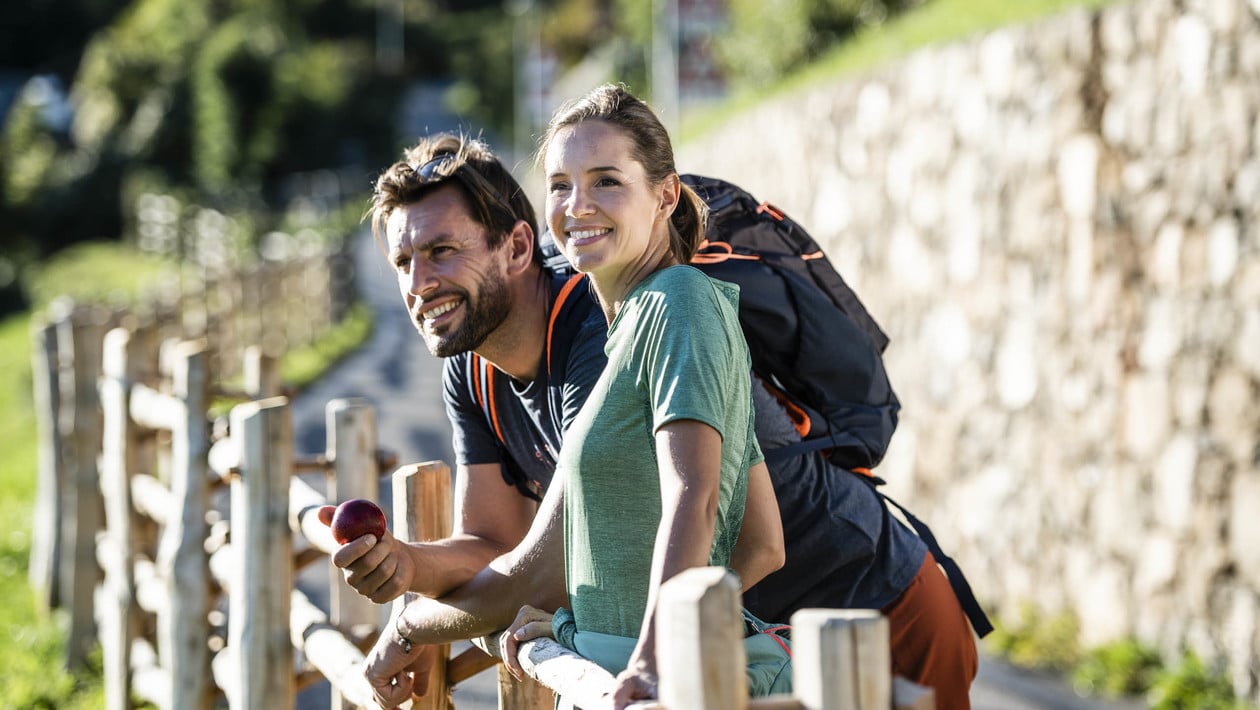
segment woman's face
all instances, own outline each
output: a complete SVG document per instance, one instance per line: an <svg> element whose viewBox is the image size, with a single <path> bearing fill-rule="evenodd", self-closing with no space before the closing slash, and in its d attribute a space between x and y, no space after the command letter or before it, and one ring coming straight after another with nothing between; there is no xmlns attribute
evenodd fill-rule
<svg viewBox="0 0 1260 710"><path fill-rule="evenodd" d="M655 268L655 261L668 250L668 219L677 200L666 185L652 186L642 165L632 158L632 141L622 130L604 121L588 120L558 130L546 148L545 169L547 181L546 215L551 232L574 267L595 277L617 276L642 267Z"/></svg>

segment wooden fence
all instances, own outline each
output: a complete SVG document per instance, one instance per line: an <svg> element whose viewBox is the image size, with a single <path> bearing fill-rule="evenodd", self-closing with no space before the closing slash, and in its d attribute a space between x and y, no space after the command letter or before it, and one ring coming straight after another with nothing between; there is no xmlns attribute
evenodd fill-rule
<svg viewBox="0 0 1260 710"><path fill-rule="evenodd" d="M92 595L101 573L94 562L95 537L104 527L104 512L99 487L98 458L102 450L102 415L98 383L103 369L102 346L107 330L124 322L155 344L171 338L201 339L208 345L204 363L209 381L219 383L241 379L245 346L255 344L274 354L312 342L344 317L353 298L354 275L350 253L340 250L286 263L265 262L229 275L189 277L129 310L113 310L97 305L77 305L63 298L32 320L32 371L38 432L39 468L30 564L30 582L43 608L63 608L69 613L71 631L66 660L69 667L82 667L95 634Z"/></svg>
<svg viewBox="0 0 1260 710"><path fill-rule="evenodd" d="M150 331L115 328L104 337L104 371L100 386L103 421L100 486L107 528L96 542L97 557L106 579L96 599L108 708L129 708L133 693L161 708L208 708L224 692L231 707L292 707L270 702L276 692L293 694L300 685L324 677L340 682L363 657L357 645L371 639L378 622L374 605L354 594L341 594L332 601L332 620L295 589L295 572L335 547L326 528L309 516L326 498L297 473L322 473L333 499L377 496L378 461L374 414L364 402L336 399L328 405L329 445L321 456L295 456L287 399L273 396L232 408L228 430L212 446L206 411L211 388L206 376L207 350L203 341L169 341L157 349ZM250 349L246 394L257 398L275 394L274 360ZM277 609L285 612L286 626L279 635L267 622ZM361 699L364 688L351 686L346 696ZM344 587L337 572L333 588ZM346 633L327 633L335 625ZM289 610L294 614L290 639Z"/></svg>
<svg viewBox="0 0 1260 710"><path fill-rule="evenodd" d="M338 546L314 512L327 502L378 497L381 469L393 466L377 444L374 410L361 400L334 400L327 405L327 450L315 456L295 453L289 402L279 392L274 360L254 346L241 358L245 384L234 393L214 377L207 340L163 338L163 327L89 309L73 309L56 326L38 329L36 356L42 445L40 517L46 524L32 549L32 580L71 615L70 660L82 659L98 639L103 651L107 709L129 709L137 696L163 709L209 708L225 700L230 708L292 708L299 689L324 678L330 682L334 709L371 706L371 691L361 673L364 656L386 618L383 610L350 590L325 557ZM737 582L717 568L682 574L664 587L659 620L660 701L639 706L672 710L751 708L931 708L931 692L891 680L886 622L875 612L808 611L794 617L794 696L747 701ZM518 684L499 666L500 708L551 709L556 697L574 707L602 707L613 676L547 639L524 644L520 656L532 679ZM446 464L432 462L401 467L391 475L394 534L407 541L449 536L452 510L450 472ZM444 647L420 710L451 709L451 687L498 663L492 638L452 659ZM298 570L321 560L329 569L331 598L326 612L294 585ZM217 421L208 412L213 396L248 397ZM74 352L68 363L55 354Z"/></svg>

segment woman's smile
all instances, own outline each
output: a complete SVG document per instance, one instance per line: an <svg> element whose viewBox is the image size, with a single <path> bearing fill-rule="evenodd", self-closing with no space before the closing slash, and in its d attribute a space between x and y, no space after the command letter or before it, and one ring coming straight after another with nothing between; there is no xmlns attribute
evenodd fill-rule
<svg viewBox="0 0 1260 710"><path fill-rule="evenodd" d="M595 242L613 231L608 228L585 228L569 231L567 234L567 241L571 247L581 247Z"/></svg>

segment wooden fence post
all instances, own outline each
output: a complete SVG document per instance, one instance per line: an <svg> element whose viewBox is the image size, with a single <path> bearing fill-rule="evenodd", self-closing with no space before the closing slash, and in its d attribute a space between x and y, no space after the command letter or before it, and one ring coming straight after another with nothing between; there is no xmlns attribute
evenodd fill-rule
<svg viewBox="0 0 1260 710"><path fill-rule="evenodd" d="M280 395L281 387L277 358L266 354L263 348L257 345L252 345L245 349L242 366L245 391L251 397L257 399L272 397Z"/></svg>
<svg viewBox="0 0 1260 710"><path fill-rule="evenodd" d="M379 494L379 476L376 463L377 433L375 410L365 399L333 399L326 404L327 457L333 462L332 474L328 482L329 502L335 504L356 498L376 500ZM374 630L380 626L380 609L372 601L349 588L340 571L330 562L330 618L333 624L355 638L363 628ZM335 710L353 710L354 706L334 687L332 691L331 707Z"/></svg>
<svg viewBox="0 0 1260 710"><path fill-rule="evenodd" d="M96 458L101 447L101 419L96 381L102 367L101 349L105 323L99 310L87 307L72 307L67 318L61 319L58 326L58 349L62 358L60 387L63 399L61 429L71 436L67 457L71 467L70 486L66 489L61 512L63 543L59 575L61 582L60 598L70 614L70 627L66 649L67 668L83 668L96 636L93 608L95 589L102 575L96 559L96 536L103 518Z"/></svg>
<svg viewBox="0 0 1260 710"><path fill-rule="evenodd" d="M231 708L293 708L297 690L293 670L293 647L290 635L291 594L294 581L291 533L288 522L290 481L293 467L292 425L287 399L279 397L236 405L230 414L233 437L241 436L240 472L231 483L233 570L231 576L228 650L232 653L235 698L228 696Z"/></svg>
<svg viewBox="0 0 1260 710"><path fill-rule="evenodd" d="M131 651L136 611L134 564L136 554L133 509L131 498L131 475L135 473L137 428L130 416L128 405L129 389L137 368L134 358L130 358L131 333L123 328L115 328L105 336L103 358L103 379L100 385L103 420L101 487L105 506L107 543L112 549L113 563L105 566L105 593L101 596L104 604L100 614L102 628L100 634L104 667L105 707L110 710L125 710L131 706Z"/></svg>
<svg viewBox="0 0 1260 710"><path fill-rule="evenodd" d="M890 642L887 619L875 610L806 609L793 614L793 691L807 710L886 710L891 704L891 677Z"/></svg>
<svg viewBox="0 0 1260 710"><path fill-rule="evenodd" d="M158 615L158 651L171 674L170 696L162 706L172 708L206 708L210 707L209 584L208 557L204 546L207 535L208 480L207 459L209 436L206 411L208 404L208 348L203 340L179 343L173 353L173 393L182 406L182 416L172 423L172 446L171 499L175 507L161 534L156 562L170 602L168 614Z"/></svg>
<svg viewBox="0 0 1260 710"><path fill-rule="evenodd" d="M665 707L701 710L739 710L746 707L748 698L743 626L740 611L740 584L733 574L718 566L686 569L662 585L656 620L657 662L660 671L659 696Z"/></svg>
<svg viewBox="0 0 1260 710"><path fill-rule="evenodd" d="M61 438L58 428L60 413L60 392L58 377L57 325L38 317L31 321L33 400L37 422L38 452L38 474L28 578L41 610L46 612L61 605L59 569L62 542L62 516L66 471Z"/></svg>
<svg viewBox="0 0 1260 710"><path fill-rule="evenodd" d="M426 541L439 539L449 536L452 528L452 499L449 467L444 462L435 461L401 467L392 475L393 517L393 534L403 541ZM436 650L434 667L429 683L429 691L420 702L413 704L413 710L451 710L453 706L445 667L449 656L449 645L442 645ZM404 604L415 597L409 592L395 601L394 616L398 614Z"/></svg>

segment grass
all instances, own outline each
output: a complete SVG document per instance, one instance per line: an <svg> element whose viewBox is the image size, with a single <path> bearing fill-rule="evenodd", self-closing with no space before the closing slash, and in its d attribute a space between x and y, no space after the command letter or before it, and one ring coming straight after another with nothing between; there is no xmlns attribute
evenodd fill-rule
<svg viewBox="0 0 1260 710"><path fill-rule="evenodd" d="M0 535L0 659L0 708L99 708L104 704L98 672L74 677L60 670L64 649L64 632L60 619L39 613L27 576L36 477L35 420L33 411L29 332L30 315L8 318L0 324L0 433L0 495L0 511L7 532Z"/></svg>
<svg viewBox="0 0 1260 710"><path fill-rule="evenodd" d="M866 28L807 67L774 86L740 91L717 106L697 110L684 116L680 133L682 141L701 136L726 121L729 117L746 111L774 97L794 92L841 76L854 76L923 48L959 40L1000 27L1026 23L1078 7L1093 8L1115 3L1119 0L926 0L921 6L878 25Z"/></svg>
<svg viewBox="0 0 1260 710"><path fill-rule="evenodd" d="M30 334L32 315L26 312L0 321L0 453L0 517L7 532L0 533L0 662L0 709L21 708L95 709L105 705L100 677L99 653L85 672L73 676L61 670L64 648L65 619L58 612L50 616L40 609L27 579L37 463ZM159 259L143 256L117 244L95 244L78 246L64 252L29 278L28 286L38 310L59 294L71 294L80 299L126 303L140 290L172 275L172 267ZM368 337L372 316L366 306L356 306L342 324L317 344L290 352L280 361L284 384L300 389Z"/></svg>

